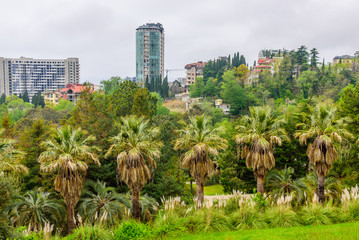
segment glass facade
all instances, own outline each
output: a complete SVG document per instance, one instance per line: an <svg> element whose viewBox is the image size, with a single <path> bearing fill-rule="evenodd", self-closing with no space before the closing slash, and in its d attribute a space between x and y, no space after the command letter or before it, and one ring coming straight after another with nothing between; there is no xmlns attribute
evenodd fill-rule
<svg viewBox="0 0 359 240"><path fill-rule="evenodd" d="M164 71L164 30L161 24L148 23L137 28L136 37L136 78L137 82L142 83L146 80L148 75L148 79L162 77L163 79Z"/></svg>

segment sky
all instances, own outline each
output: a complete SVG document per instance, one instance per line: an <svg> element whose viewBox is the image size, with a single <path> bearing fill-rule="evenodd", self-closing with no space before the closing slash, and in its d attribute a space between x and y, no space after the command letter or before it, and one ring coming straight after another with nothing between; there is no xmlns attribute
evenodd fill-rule
<svg viewBox="0 0 359 240"><path fill-rule="evenodd" d="M134 77L136 69L135 62L135 38L136 28L148 22L161 23L165 29L165 69L183 69L186 64L199 61L205 61L237 52L244 55L249 65L253 65L261 49L295 49L304 44L309 49L316 47L319 51L319 56L327 62L332 60L334 56L347 54L352 55L359 49L359 1L355 0L237 0L130 0L59 0L55 1L43 0L0 0L0 57L14 57L51 58L58 59L72 57L79 57L81 82L88 81L96 84L113 76ZM184 77L184 71L174 71L169 73L170 81L178 77Z"/></svg>

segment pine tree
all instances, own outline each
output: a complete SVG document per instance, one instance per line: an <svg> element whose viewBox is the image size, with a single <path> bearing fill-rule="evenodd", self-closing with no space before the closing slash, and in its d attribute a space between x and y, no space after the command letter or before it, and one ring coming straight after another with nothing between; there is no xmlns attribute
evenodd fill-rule
<svg viewBox="0 0 359 240"><path fill-rule="evenodd" d="M243 64L246 65L246 61L244 56L242 55L241 54L239 61L239 66Z"/></svg>

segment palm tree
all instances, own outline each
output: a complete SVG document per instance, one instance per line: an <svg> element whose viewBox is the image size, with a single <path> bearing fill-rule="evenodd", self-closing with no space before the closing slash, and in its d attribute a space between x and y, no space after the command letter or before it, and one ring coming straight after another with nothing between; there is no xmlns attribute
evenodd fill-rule
<svg viewBox="0 0 359 240"><path fill-rule="evenodd" d="M268 107L251 107L250 110L251 116L246 115L242 118L239 126L238 127L238 133L235 137L235 140L238 145L241 157L242 158L246 158L246 164L248 168L253 169L257 182L257 191L263 195L264 191L264 178L267 172L275 166L275 159L273 154L275 145L281 146L283 140L288 140L287 134L282 126L286 122L282 119L276 118L272 110Z"/></svg>
<svg viewBox="0 0 359 240"><path fill-rule="evenodd" d="M307 189L307 187L301 179L292 180L292 176L294 173L294 169L290 167L286 167L280 171L275 169L271 171L267 174L266 180L267 184L273 188L272 192L274 200L276 200L282 196L285 198L290 195L299 203L303 201L305 197L304 193Z"/></svg>
<svg viewBox="0 0 359 240"><path fill-rule="evenodd" d="M341 184L336 178L332 177L326 177L324 185L327 194L331 199L336 200L334 201L339 200L343 192L343 188ZM308 200L313 198L314 193L315 193L318 186L318 177L317 173L312 171L300 180L307 186L306 194Z"/></svg>
<svg viewBox="0 0 359 240"><path fill-rule="evenodd" d="M26 173L28 172L28 168L21 164L21 162L24 158L25 157L25 153L23 151L17 150L12 146L15 144L15 140L7 138L0 138L0 172L2 173L6 172L19 173ZM5 129L0 129L0 135L4 134Z"/></svg>
<svg viewBox="0 0 359 240"><path fill-rule="evenodd" d="M87 133L80 128L73 130L69 125L56 130L52 139L44 142L40 145L46 149L40 155L38 159L41 165L40 167L41 171L55 173L56 175L54 182L55 188L63 197L67 208L67 218L68 232L71 234L75 226L74 210L78 202L80 197L84 179L88 168L88 160L92 161L97 164L101 165L95 152L98 148L88 145L95 140L95 137L86 135Z"/></svg>
<svg viewBox="0 0 359 240"><path fill-rule="evenodd" d="M353 138L353 135L346 130L348 119L338 117L336 108L333 105L321 104L315 108L310 116L303 123L297 124L298 129L295 134L295 137L298 137L301 144L307 144L307 141L314 139L313 142L308 145L307 154L310 164L312 164L318 176L318 197L320 202L324 202L324 185L325 177L329 172L334 162L337 160L338 156L336 148L334 144L336 143L340 143L347 138Z"/></svg>
<svg viewBox="0 0 359 240"><path fill-rule="evenodd" d="M119 131L118 135L110 139L111 145L106 155L106 158L113 153L117 155L117 164L118 172L121 177L122 181L124 181L131 190L132 194L132 214L136 221L140 219L139 195L141 190L145 184L151 177L151 173L150 169L156 167L155 158L160 158L160 149L162 146L162 142L158 141L157 138L159 134L159 128L150 128L149 121L141 117L129 116L127 117L123 117L118 125Z"/></svg>
<svg viewBox="0 0 359 240"><path fill-rule="evenodd" d="M85 190L81 198L79 206L80 212L81 215L92 224L100 224L113 225L117 219L120 219L125 207L130 208L130 204L125 195L118 194L114 188L110 187L106 187L106 183L98 181L97 182L89 181L85 183Z"/></svg>
<svg viewBox="0 0 359 240"><path fill-rule="evenodd" d="M15 197L16 201L11 205L7 208L7 212L10 218L13 223L19 226L28 225L28 231L41 231L46 223L54 224L58 226L61 222L64 210L63 202L53 198L51 198L51 194L47 192L41 192L39 189L37 190L28 191L28 192L22 196Z"/></svg>
<svg viewBox="0 0 359 240"><path fill-rule="evenodd" d="M179 130L180 136L175 142L174 149L177 150L184 150L185 152L182 156L182 166L189 169L192 176L195 180L197 185L197 195L198 199L197 204L199 209L203 205L204 199L204 185L205 181L214 170L214 164L210 156L217 157L220 150L225 150L227 147L227 141L219 136L225 129L221 127L212 127L211 122L211 118L203 115L188 118L190 122L183 130Z"/></svg>

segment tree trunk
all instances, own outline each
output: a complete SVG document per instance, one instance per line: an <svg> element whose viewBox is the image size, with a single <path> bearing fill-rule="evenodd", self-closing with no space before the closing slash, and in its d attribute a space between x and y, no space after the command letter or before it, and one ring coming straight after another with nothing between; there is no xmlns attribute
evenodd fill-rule
<svg viewBox="0 0 359 240"><path fill-rule="evenodd" d="M198 198L197 203L197 208L199 209L203 206L204 200L204 189L203 184L199 183L198 185L197 183L197 194Z"/></svg>
<svg viewBox="0 0 359 240"><path fill-rule="evenodd" d="M132 214L133 218L137 221L140 221L140 214L139 197L139 191L132 189Z"/></svg>
<svg viewBox="0 0 359 240"><path fill-rule="evenodd" d="M261 196L265 195L264 194L264 176L262 175L257 175L257 193L261 193Z"/></svg>
<svg viewBox="0 0 359 240"><path fill-rule="evenodd" d="M318 195L319 201L320 203L324 203L325 197L324 192L324 188L325 176L323 175L318 175Z"/></svg>
<svg viewBox="0 0 359 240"><path fill-rule="evenodd" d="M67 210L67 218L68 234L71 234L75 228L76 227L75 223L74 214L74 208L71 204L67 204L66 206Z"/></svg>
<svg viewBox="0 0 359 240"><path fill-rule="evenodd" d="M193 193L193 184L192 186L193 182L191 178L190 183L190 189L192 195Z"/></svg>

